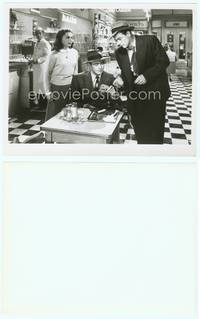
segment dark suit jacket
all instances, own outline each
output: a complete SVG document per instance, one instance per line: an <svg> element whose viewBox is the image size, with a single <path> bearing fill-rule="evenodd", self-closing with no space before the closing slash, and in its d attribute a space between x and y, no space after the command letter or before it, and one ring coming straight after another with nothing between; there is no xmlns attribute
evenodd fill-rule
<svg viewBox="0 0 200 319"><path fill-rule="evenodd" d="M72 100L78 102L78 106L82 106L87 103L100 108L105 107L107 103L107 99L102 97L104 96L102 95L96 100L95 100L90 97L94 96L95 98L95 89L93 88L93 84L91 74L90 72L84 72L73 76L72 82L71 85L71 95L77 98L72 98ZM102 72L99 85L104 84L110 86L114 83L114 78L112 74L106 72ZM75 91L79 93L83 95L78 98L74 93ZM86 92L83 94L81 93ZM87 94L85 93L88 92Z"/></svg>
<svg viewBox="0 0 200 319"><path fill-rule="evenodd" d="M150 91L160 91L162 100L167 100L170 95L170 90L167 76L166 69L169 64L169 60L166 54L164 49L159 41L155 36L151 35L141 35L136 37L136 59L138 71L138 75L143 74L147 81L146 85L134 85L133 80L133 75L131 71L129 58L128 56L127 49L121 48L117 49L115 53L117 61L122 72L122 76L125 86L125 90L127 93L132 90L149 92Z"/></svg>

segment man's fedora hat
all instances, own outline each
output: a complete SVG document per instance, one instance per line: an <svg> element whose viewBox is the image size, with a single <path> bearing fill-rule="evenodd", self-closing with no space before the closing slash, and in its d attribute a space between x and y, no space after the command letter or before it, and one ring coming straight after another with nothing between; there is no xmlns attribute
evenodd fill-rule
<svg viewBox="0 0 200 319"><path fill-rule="evenodd" d="M134 26L132 26L129 24L125 22L119 21L117 21L117 22L113 24L112 31L112 36L114 37L118 32L123 31L130 31L134 30Z"/></svg>
<svg viewBox="0 0 200 319"><path fill-rule="evenodd" d="M108 59L107 57L103 57L97 50L89 50L87 53L87 60L83 63L90 63L98 61L102 61L102 62Z"/></svg>

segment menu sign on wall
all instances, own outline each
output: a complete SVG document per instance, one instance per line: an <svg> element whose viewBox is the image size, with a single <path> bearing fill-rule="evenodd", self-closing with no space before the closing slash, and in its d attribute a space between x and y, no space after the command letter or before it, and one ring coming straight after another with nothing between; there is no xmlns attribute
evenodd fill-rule
<svg viewBox="0 0 200 319"><path fill-rule="evenodd" d="M149 28L148 27L148 22L145 20L141 21L143 20L139 21L130 21L129 23L130 25L135 27L137 30L141 30Z"/></svg>
<svg viewBox="0 0 200 319"><path fill-rule="evenodd" d="M71 15L66 14L62 14L62 22L68 22L66 23L76 24L77 22L77 21L76 17L75 17Z"/></svg>
<svg viewBox="0 0 200 319"><path fill-rule="evenodd" d="M155 28L160 28L162 26L161 21L162 20L153 20L152 23L152 27Z"/></svg>
<svg viewBox="0 0 200 319"><path fill-rule="evenodd" d="M167 26L165 27L177 27L175 28L180 27L188 27L188 22L186 21L166 21L165 25Z"/></svg>

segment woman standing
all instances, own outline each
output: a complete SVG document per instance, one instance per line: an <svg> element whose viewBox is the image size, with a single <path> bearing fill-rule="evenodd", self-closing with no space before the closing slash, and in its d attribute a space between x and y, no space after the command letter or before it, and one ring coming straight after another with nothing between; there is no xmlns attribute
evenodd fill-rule
<svg viewBox="0 0 200 319"><path fill-rule="evenodd" d="M48 92L49 87L48 82L48 66L49 58L51 51L51 47L49 43L49 42L44 39L44 30L40 27L38 27L35 31L35 36L36 34L37 41L34 48L33 57L33 89L35 96L35 104L38 104L38 102L44 107L46 107L46 96Z"/></svg>
<svg viewBox="0 0 200 319"><path fill-rule="evenodd" d="M50 91L51 92L50 97L47 108L46 116L45 120L47 120L54 116L61 111L63 107L67 104L68 100L67 94L70 87L73 75L78 73L78 51L73 48L73 34L71 30L67 29L63 29L58 31L54 45L54 49L50 57L48 70Z"/></svg>
<svg viewBox="0 0 200 319"><path fill-rule="evenodd" d="M174 74L175 74L176 70L176 62L177 58L176 57L176 53L173 51L172 50L168 44L168 50L167 48L166 53L168 57L170 62L169 66L168 66L166 71L167 71L169 81L172 81L171 75Z"/></svg>

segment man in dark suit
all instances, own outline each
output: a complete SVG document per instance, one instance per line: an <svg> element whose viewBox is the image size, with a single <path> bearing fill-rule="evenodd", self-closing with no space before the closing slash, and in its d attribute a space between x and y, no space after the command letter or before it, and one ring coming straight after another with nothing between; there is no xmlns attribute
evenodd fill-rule
<svg viewBox="0 0 200 319"><path fill-rule="evenodd" d="M166 102L170 95L170 91L166 71L166 69L169 64L169 60L159 40L154 35L136 35L133 31L134 27L122 22L117 22L112 29L112 33L118 47L115 53L117 61L121 70L121 73L126 93L128 98L127 105L128 112L131 116L132 124L134 128L136 137L138 144L163 144L164 136L165 113L166 107Z"/></svg>
<svg viewBox="0 0 200 319"><path fill-rule="evenodd" d="M81 73L77 75L74 75L72 80L71 87L71 100L77 102L79 107L83 106L85 104L89 104L99 109L108 107L108 100L112 106L116 102L115 89L113 84L117 85L117 84L113 75L104 71L104 65L107 58L101 56L99 52L95 50L90 50L87 54L87 59L86 63L88 63L89 67L89 71Z"/></svg>

